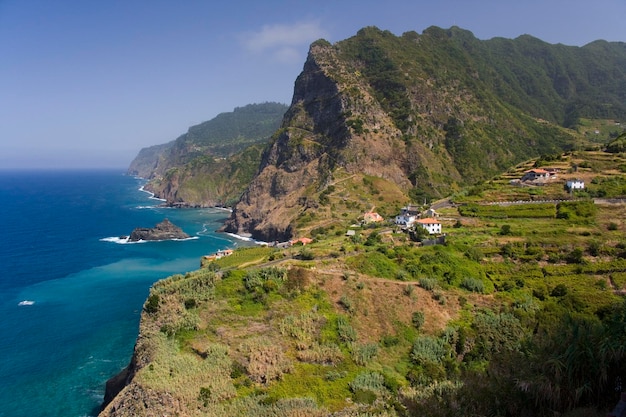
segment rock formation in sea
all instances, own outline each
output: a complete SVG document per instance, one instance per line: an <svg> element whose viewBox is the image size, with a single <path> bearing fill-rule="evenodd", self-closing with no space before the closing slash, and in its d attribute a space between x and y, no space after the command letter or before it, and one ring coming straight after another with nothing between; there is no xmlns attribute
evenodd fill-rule
<svg viewBox="0 0 626 417"><path fill-rule="evenodd" d="M129 241L134 242L141 241L154 241L178 239L185 239L191 237L179 227L170 222L168 219L165 219L152 228L135 228L130 235Z"/></svg>

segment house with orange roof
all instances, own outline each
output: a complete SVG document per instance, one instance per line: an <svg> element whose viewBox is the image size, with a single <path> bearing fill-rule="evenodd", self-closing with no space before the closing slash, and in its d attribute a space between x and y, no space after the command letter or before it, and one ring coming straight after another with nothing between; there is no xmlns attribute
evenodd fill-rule
<svg viewBox="0 0 626 417"><path fill-rule="evenodd" d="M442 233L442 226L440 221L436 219L431 217L431 218L418 219L415 223L425 229L430 234L438 234Z"/></svg>
<svg viewBox="0 0 626 417"><path fill-rule="evenodd" d="M384 218L377 213L375 212L368 212L364 214L364 223L380 222L384 221Z"/></svg>
<svg viewBox="0 0 626 417"><path fill-rule="evenodd" d="M313 242L313 239L305 237L300 237L302 238L295 239L290 241L291 244L294 245L298 243L301 243L304 247L304 245L309 244Z"/></svg>
<svg viewBox="0 0 626 417"><path fill-rule="evenodd" d="M529 181L547 181L556 177L556 170L552 169L535 168L530 170L526 171L521 179L522 182Z"/></svg>

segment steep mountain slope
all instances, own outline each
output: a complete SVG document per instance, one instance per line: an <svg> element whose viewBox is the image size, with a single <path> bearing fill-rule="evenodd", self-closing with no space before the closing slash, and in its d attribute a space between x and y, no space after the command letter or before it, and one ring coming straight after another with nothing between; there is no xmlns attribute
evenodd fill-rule
<svg viewBox="0 0 626 417"><path fill-rule="evenodd" d="M284 104L268 102L235 108L233 112L222 113L209 121L190 127L188 132L171 142L142 149L130 165L128 173L153 180L144 187L172 205L182 204L196 206L230 205L237 200L253 176L260 160L260 150L255 145L268 142L266 141L278 127L287 108Z"/></svg>
<svg viewBox="0 0 626 417"><path fill-rule="evenodd" d="M361 30L356 36L333 45L323 40L312 43L304 69L296 81L292 103L281 127L264 153L259 172L242 197L225 227L226 231L247 234L262 240L281 240L294 234L294 222L332 181L336 171L377 176L393 182L416 199L438 197L460 187L489 177L524 159L572 148L578 144L575 133L560 126L578 116L625 116L626 73L622 64L626 57L626 44L597 42L582 48L548 44L526 35L514 40L479 41L469 32L454 28L448 30L429 28L421 36L412 31L399 37L371 26Z"/></svg>
<svg viewBox="0 0 626 417"><path fill-rule="evenodd" d="M211 207L224 206L232 206L239 198L256 173L261 158L262 148L258 145L252 145L242 151L227 158L216 158L210 155L196 157L188 163L168 169L163 175L152 179L144 188L154 193L157 197L165 199L168 205L177 206Z"/></svg>
<svg viewBox="0 0 626 417"><path fill-rule="evenodd" d="M153 178L164 174L168 169L185 165L197 157L211 155L217 158L225 158L237 153L253 144L265 142L279 126L287 106L279 103L268 102L259 104L251 104L236 108L231 112L225 112L206 122L190 127L187 132L171 142L142 149L137 156L131 163L128 169L129 175L138 175L145 178Z"/></svg>

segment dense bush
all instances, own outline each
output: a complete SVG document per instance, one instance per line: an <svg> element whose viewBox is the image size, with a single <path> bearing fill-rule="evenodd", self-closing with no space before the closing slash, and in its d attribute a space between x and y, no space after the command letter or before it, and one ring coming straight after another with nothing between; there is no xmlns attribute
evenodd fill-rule
<svg viewBox="0 0 626 417"><path fill-rule="evenodd" d="M467 277L462 280L460 286L463 288L469 291L479 293L483 293L484 291L484 284L482 280L473 278L471 277Z"/></svg>
<svg viewBox="0 0 626 417"><path fill-rule="evenodd" d="M450 351L449 346L445 343L443 339L428 335L421 335L414 341L411 353L411 357L417 364L436 363L440 363L449 355Z"/></svg>
<svg viewBox="0 0 626 417"><path fill-rule="evenodd" d="M412 320L411 320L414 327L419 330L424 324L425 322L425 317L423 312L420 311L416 311L412 313Z"/></svg>
<svg viewBox="0 0 626 417"><path fill-rule="evenodd" d="M147 313L152 314L156 313L158 311L159 307L160 299L159 295L155 294L151 294L148 298L146 303L145 304L144 308Z"/></svg>

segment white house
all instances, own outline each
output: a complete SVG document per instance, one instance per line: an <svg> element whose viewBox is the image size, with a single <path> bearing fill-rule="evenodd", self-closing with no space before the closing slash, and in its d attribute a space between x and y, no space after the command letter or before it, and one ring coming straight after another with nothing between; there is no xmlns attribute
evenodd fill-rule
<svg viewBox="0 0 626 417"><path fill-rule="evenodd" d="M584 181L583 181L579 179L571 179L573 180L568 180L566 183L566 188L571 191L574 190L583 190L585 187Z"/></svg>
<svg viewBox="0 0 626 417"><path fill-rule="evenodd" d="M395 224L404 227L411 227L419 217L419 209L417 206L413 206L409 205L401 209L401 213L395 217Z"/></svg>
<svg viewBox="0 0 626 417"><path fill-rule="evenodd" d="M415 222L418 224L423 228L428 231L429 234L439 234L442 232L442 228L441 224L437 219L433 218L425 218L423 219L419 219Z"/></svg>

